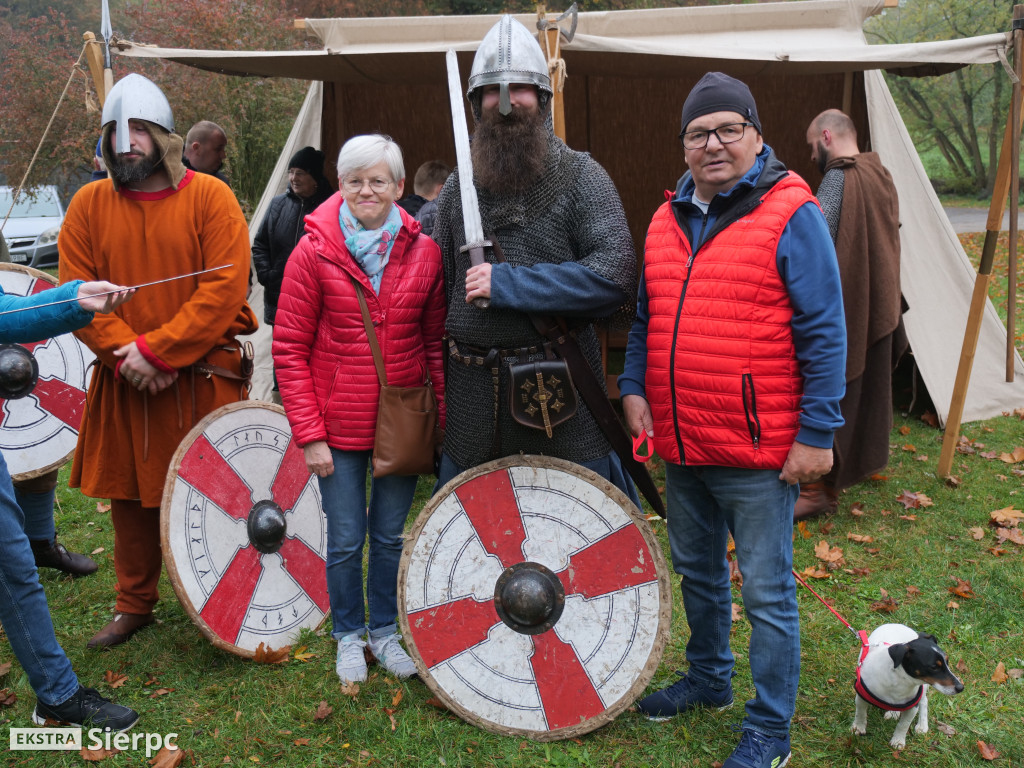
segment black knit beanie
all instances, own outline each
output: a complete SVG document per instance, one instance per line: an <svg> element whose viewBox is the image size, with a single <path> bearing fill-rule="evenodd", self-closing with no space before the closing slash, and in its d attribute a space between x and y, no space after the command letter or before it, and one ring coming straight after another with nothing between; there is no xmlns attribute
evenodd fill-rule
<svg viewBox="0 0 1024 768"><path fill-rule="evenodd" d="M761 133L761 127L754 99L747 85L741 81L719 72L709 72L703 76L690 92L685 101L682 109L681 134L685 133L690 122L701 116L715 112L726 111L739 113Z"/></svg>
<svg viewBox="0 0 1024 768"><path fill-rule="evenodd" d="M288 168L298 168L308 173L316 179L320 179L323 175L323 171L325 159L324 153L310 146L306 146L295 153L289 161Z"/></svg>

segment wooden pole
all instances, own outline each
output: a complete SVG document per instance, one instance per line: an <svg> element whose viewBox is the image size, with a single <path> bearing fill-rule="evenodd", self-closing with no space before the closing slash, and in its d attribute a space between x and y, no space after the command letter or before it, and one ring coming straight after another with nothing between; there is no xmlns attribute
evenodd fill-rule
<svg viewBox="0 0 1024 768"><path fill-rule="evenodd" d="M1024 74L1022 63L1022 52L1024 52L1024 20L1020 11L1023 6L1015 6L1013 18L1014 67L1017 79L1012 88L1011 104L1012 122L1014 133L1012 140L1011 155L1008 255L1006 328L1007 332L1006 351L1006 382L1014 382L1015 368L1015 337L1016 283L1018 240L1018 209L1020 172L1020 121L1022 88L1021 79Z"/></svg>
<svg viewBox="0 0 1024 768"><path fill-rule="evenodd" d="M548 61L553 95L551 106L554 133L562 140L566 139L563 91L561 82L555 77L559 69L553 65L560 60L560 31L557 24L550 24L539 33L543 37L539 41ZM538 3L537 8L538 19L542 20L553 21L553 19L547 19L546 5Z"/></svg>
<svg viewBox="0 0 1024 768"><path fill-rule="evenodd" d="M972 298L948 415L937 472L939 478L951 475L953 457L959 437L960 426L983 316L996 245L1010 185L1012 145L1015 135L1019 135L1020 125L1020 110L1015 114L1011 108L1006 125L986 228L986 234ZM1016 5L1013 11L1013 20L1024 19L1024 6ZM1014 67L1019 70L1021 62L1017 59Z"/></svg>
<svg viewBox="0 0 1024 768"><path fill-rule="evenodd" d="M107 90L104 77L102 44L92 32L84 32L83 37L86 43L86 61L98 95L100 108L104 105Z"/></svg>

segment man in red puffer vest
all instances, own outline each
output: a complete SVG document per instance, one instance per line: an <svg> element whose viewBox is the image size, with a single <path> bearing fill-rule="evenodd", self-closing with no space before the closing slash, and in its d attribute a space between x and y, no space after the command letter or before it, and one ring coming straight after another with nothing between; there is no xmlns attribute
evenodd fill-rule
<svg viewBox="0 0 1024 768"><path fill-rule="evenodd" d="M843 422L838 406L844 391L845 334L839 272L827 224L805 181L787 170L763 141L755 102L745 83L712 71L698 82L683 104L681 137L688 171L655 215L648 232L636 320L629 334L625 370L619 381L624 412L634 436L645 431L665 461L669 540L691 633L686 652L689 669L676 683L641 700L637 707L652 719L663 719L700 707L722 708L731 704L734 659L729 646L732 611L727 544L731 533L741 574L743 606L752 628L749 657L756 696L747 702L741 740L722 768L781 768L790 757L789 731L799 676L799 622L792 566L792 515L800 484L820 478L831 466L833 433Z"/></svg>

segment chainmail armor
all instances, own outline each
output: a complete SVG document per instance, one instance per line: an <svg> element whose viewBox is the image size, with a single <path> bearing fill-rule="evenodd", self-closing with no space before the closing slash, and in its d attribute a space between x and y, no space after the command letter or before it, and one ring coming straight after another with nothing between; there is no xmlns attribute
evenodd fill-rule
<svg viewBox="0 0 1024 768"><path fill-rule="evenodd" d="M821 206L827 222L832 242L836 243L842 206L845 180L844 171L840 168L832 168L825 173L816 195Z"/></svg>
<svg viewBox="0 0 1024 768"><path fill-rule="evenodd" d="M485 236L499 244L506 261L515 266L532 266L542 263L578 262L621 287L628 299L611 317L611 327L628 328L634 315L637 284L635 252L619 197L606 171L587 154L571 150L553 135L548 141L548 169L526 196L497 196L477 187ZM556 428L550 440L543 431L520 426L509 414L507 361L502 361L498 410L499 452L493 456L494 398L490 369L449 360L446 375L446 403L449 414L459 414L446 425L445 450L458 467L468 468L494 458L523 453L552 455L579 463L605 457L612 449L581 398L576 416ZM466 243L457 171L450 176L439 196L434 238L442 248L448 304L447 333L460 345L482 349L542 346L545 340L535 329L527 314L511 309L478 309L465 301L465 274L470 265L468 253L458 251ZM578 343L603 387L600 347L592 319L566 318L576 331ZM599 244L584 253L579 250L584 243ZM539 353L527 359L544 357Z"/></svg>

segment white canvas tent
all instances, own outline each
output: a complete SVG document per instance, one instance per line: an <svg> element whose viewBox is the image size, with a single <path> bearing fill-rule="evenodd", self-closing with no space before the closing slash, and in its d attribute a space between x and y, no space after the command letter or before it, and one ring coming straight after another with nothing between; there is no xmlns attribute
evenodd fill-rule
<svg viewBox="0 0 1024 768"><path fill-rule="evenodd" d="M561 47L569 77L564 90L567 144L589 152L608 169L620 192L639 249L650 216L684 168L677 140L679 113L686 94L704 72L715 68L746 80L756 97L766 140L786 163L815 186L821 177L810 163L803 135L810 120L823 109L840 106L855 119L863 144L879 152L895 179L901 202L902 288L911 309L904 319L920 373L943 423L949 407L975 274L931 187L879 69L907 76L939 75L965 65L1006 62L1009 34L921 44L869 45L863 33L863 21L882 10L883 0L808 0L804 2L580 13L575 39ZM324 45L321 51L273 52L204 51L133 46L122 52L127 56L159 57L222 73L301 78L313 83L252 222L254 231L270 198L284 189L287 158L299 147L311 143L332 156L348 136L373 130L391 134L404 149L409 172L428 158L455 163L444 73L444 51L457 49L464 79L477 44L498 16L306 20L306 27ZM1016 382L1005 383L1005 330L991 304L987 306L963 416L964 421L988 418L1024 404L1024 363L1016 355ZM265 334L259 341L263 374L253 394L269 396L269 342ZM518 19L532 29L537 18L521 14Z"/></svg>

